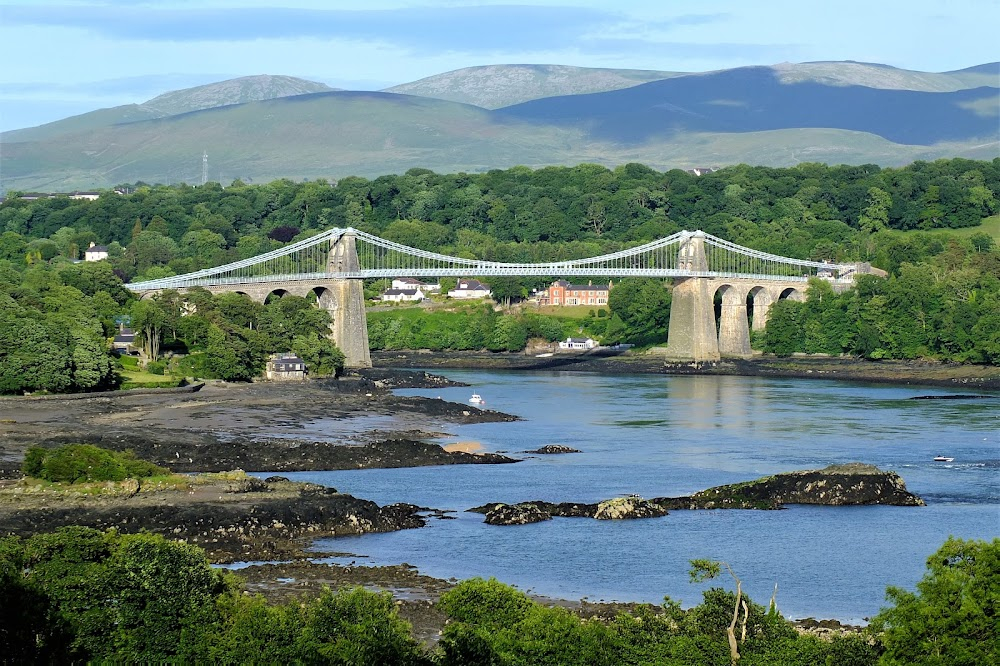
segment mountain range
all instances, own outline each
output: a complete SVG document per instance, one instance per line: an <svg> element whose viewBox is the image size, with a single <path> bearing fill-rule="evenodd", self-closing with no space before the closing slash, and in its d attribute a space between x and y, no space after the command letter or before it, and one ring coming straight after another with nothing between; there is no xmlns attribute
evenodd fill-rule
<svg viewBox="0 0 1000 666"><path fill-rule="evenodd" d="M370 177L420 167L446 172L593 162L611 166L638 161L660 170L740 163L785 166L801 162L904 164L916 160L959 156L985 160L1000 156L1000 62L952 72L927 73L857 62L821 62L740 68L701 73L583 68L549 65L499 65L458 70L376 92L345 91L289 76L253 76L167 93L143 103L98 110L40 126L0 133L0 189L57 191L106 187L129 182L201 182L203 153L208 152L210 181L360 177Z"/></svg>

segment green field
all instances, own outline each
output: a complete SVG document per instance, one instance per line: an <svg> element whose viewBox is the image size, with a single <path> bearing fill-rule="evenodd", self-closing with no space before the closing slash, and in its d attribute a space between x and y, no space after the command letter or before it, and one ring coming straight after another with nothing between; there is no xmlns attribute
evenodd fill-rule
<svg viewBox="0 0 1000 666"><path fill-rule="evenodd" d="M995 215L987 218L984 218L980 226L953 230L954 234L964 237L968 237L976 233L985 233L993 237L996 241L1000 242L1000 215Z"/></svg>

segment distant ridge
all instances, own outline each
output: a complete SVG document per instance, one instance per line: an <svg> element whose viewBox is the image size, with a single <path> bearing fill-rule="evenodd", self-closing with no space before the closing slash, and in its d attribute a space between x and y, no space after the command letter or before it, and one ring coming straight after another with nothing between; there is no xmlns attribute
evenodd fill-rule
<svg viewBox="0 0 1000 666"><path fill-rule="evenodd" d="M283 75L258 75L238 78L165 93L143 103L126 105L93 111L35 127L4 132L2 138L4 142L37 141L52 138L56 136L120 124L155 119L188 112L229 105L335 90L325 84Z"/></svg>
<svg viewBox="0 0 1000 666"><path fill-rule="evenodd" d="M545 97L601 92L620 89L651 81L683 75L683 73L651 70L591 68L556 65L506 64L464 68L384 89L389 92L417 95L476 105L490 110Z"/></svg>
<svg viewBox="0 0 1000 666"><path fill-rule="evenodd" d="M1000 87L981 87L951 92L929 92L883 89L853 85L831 85L809 81L786 83L777 68L749 67L691 76L677 77L610 92L541 99L498 110L496 114L519 121L585 129L592 138L628 144L641 144L654 139L695 132L754 132L796 128L823 128L865 132L880 136L894 143L927 146L942 142L981 139L996 141L1000 132Z"/></svg>
<svg viewBox="0 0 1000 666"><path fill-rule="evenodd" d="M252 77L160 96L146 103L97 111L36 128L0 134L0 190L68 191L110 187L135 181L200 183L203 150L211 155L209 178L220 182L310 178L375 177L419 167L446 173L477 172L523 164L532 168L593 162L611 167L634 161L661 170L742 163L784 167L803 162L896 165L945 157L991 159L1000 156L1000 88L969 85L983 80L991 64L950 74L907 73L891 67L861 63L801 63L692 74L641 71L640 77L674 75L609 91L547 97L492 110L474 104L388 91L338 91L290 77ZM592 86L595 70L516 65L518 73L548 82L555 73L580 73ZM512 78L502 78L496 90L510 90ZM273 95L279 96L254 102L238 100ZM472 80L460 77L451 81L460 87ZM458 71L482 75L486 67ZM957 89L937 91L946 84Z"/></svg>

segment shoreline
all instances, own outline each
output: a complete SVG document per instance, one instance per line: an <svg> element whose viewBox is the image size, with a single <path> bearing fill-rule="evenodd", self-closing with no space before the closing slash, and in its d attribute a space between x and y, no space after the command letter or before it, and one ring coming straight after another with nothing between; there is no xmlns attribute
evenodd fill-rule
<svg viewBox="0 0 1000 666"><path fill-rule="evenodd" d="M934 361L871 361L837 357L803 356L783 357L759 356L749 359L726 359L716 362L669 362L660 354L596 349L588 352L564 352L544 357L521 353L491 352L438 352L423 350L372 351L372 360L376 368L424 368L437 372L453 369L468 369L518 371L592 372L602 374L645 374L762 377L835 380L879 384L931 386L967 390L1000 391L1000 366L943 363Z"/></svg>
<svg viewBox="0 0 1000 666"><path fill-rule="evenodd" d="M25 445L87 440L115 449L146 447L136 453L150 453L175 471L208 471L221 466L232 469L234 450L251 450L274 463L278 455L301 463L298 469L329 469L330 458L313 454L322 447L309 425L322 418L328 448L359 449L374 442L431 439L450 424L512 420L516 417L440 400L394 396L391 389L408 387L425 388L462 385L440 377L395 369L400 367L459 368L518 371L533 370L566 370L612 374L704 374L801 377L991 390L1000 386L1000 376L964 384L913 373L905 378L898 370L891 377L875 378L870 370L843 370L861 362L839 362L842 374L832 376L831 359L789 359L721 363L709 368L685 366L667 368L659 356L622 354L568 354L543 359L519 354L394 352L374 355L377 368L338 381L311 381L293 386L270 383L206 387L197 393L137 393L95 394L66 402L8 399L2 405L11 422L0 423L0 468L11 468ZM256 590L277 596L318 591L324 582L341 585L373 585L392 592L406 608L416 630L432 641L438 628L432 599L455 581L432 578L405 564L378 568L333 564L304 564L309 560L334 554L310 551L326 515L365 512L368 521L379 523L384 509L401 525L416 527L418 506L376 507L362 498L328 497L323 493L291 512L279 502L268 520L275 521L260 549L219 548L218 534L198 534L213 547L216 561L256 559L258 563L240 572ZM253 493L235 493L226 504L233 508L255 499ZM584 599L548 599L544 602L572 607L593 604ZM298 535L284 530L284 526L308 521L314 529ZM158 515L176 513L176 507L159 506L148 509ZM624 606L610 601L602 606L608 613ZM944 364L927 364L928 371L940 371ZM143 511L135 519L148 520L151 514ZM245 469L276 469L271 465ZM439 458L423 464L443 464ZM234 520L225 529L239 528ZM357 468L356 459L347 467Z"/></svg>

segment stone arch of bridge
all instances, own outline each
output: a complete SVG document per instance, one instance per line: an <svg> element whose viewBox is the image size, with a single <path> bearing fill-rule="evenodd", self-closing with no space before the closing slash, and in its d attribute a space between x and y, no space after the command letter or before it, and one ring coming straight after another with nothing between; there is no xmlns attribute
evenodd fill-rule
<svg viewBox="0 0 1000 666"><path fill-rule="evenodd" d="M317 307L330 311L332 313L338 309L339 305L337 297L333 290L327 287L318 286L311 289L306 295L306 297L315 297L315 302Z"/></svg>
<svg viewBox="0 0 1000 666"><path fill-rule="evenodd" d="M783 300L785 299L802 302L806 301L806 296L803 290L795 287L790 287L780 288L779 286L776 300Z"/></svg>
<svg viewBox="0 0 1000 666"><path fill-rule="evenodd" d="M750 288L747 299L752 331L764 331L771 306L775 300L772 293L768 288L759 285Z"/></svg>
<svg viewBox="0 0 1000 666"><path fill-rule="evenodd" d="M270 291L264 298L264 303L266 304L285 297L286 296L292 294L289 290L282 288L277 288Z"/></svg>
<svg viewBox="0 0 1000 666"><path fill-rule="evenodd" d="M749 357L752 353L750 345L748 310L747 306L751 285L733 282L720 284L714 293L721 296L721 303L718 322L718 347L720 355L735 357Z"/></svg>

